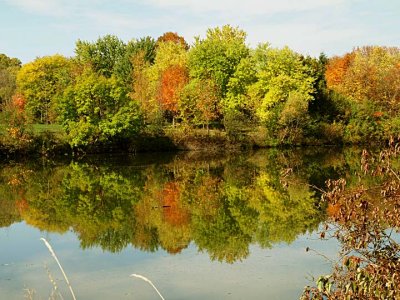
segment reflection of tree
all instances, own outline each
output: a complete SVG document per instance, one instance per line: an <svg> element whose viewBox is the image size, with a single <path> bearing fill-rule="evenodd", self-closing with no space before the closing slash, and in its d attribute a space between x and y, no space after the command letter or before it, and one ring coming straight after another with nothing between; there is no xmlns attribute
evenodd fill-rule
<svg viewBox="0 0 400 300"><path fill-rule="evenodd" d="M132 210L132 205L141 199L141 193L142 179L139 172L132 175L122 173L107 167L100 167L83 164L72 163L69 167L69 173L63 178L62 183L63 191L62 200L67 204L66 211L66 215L70 217L72 227L79 237L83 248L95 246L99 245L104 249L111 251L119 251L128 245L132 234L131 228L134 221L134 216Z"/></svg>
<svg viewBox="0 0 400 300"><path fill-rule="evenodd" d="M13 224L13 223L21 221L21 218L18 209L13 201L11 201L7 199L3 199L1 200L0 201L0 228L3 227L7 227Z"/></svg>
<svg viewBox="0 0 400 300"><path fill-rule="evenodd" d="M258 178L250 199L252 207L258 211L260 225L257 232L259 242L266 247L271 247L272 244L282 241L289 243L295 240L298 234L304 233L308 230L315 230L320 222L321 217L315 202L314 193L306 183L298 179L291 179L286 189L274 178L271 178L268 174L262 173Z"/></svg>
<svg viewBox="0 0 400 300"><path fill-rule="evenodd" d="M312 154L306 155L287 152L270 151L252 155L238 155L221 159L189 155L189 160L181 156L167 164L152 164L141 168L127 166L72 162L68 165L44 166L24 173L23 177L16 176L24 170L10 167L12 171L1 173L2 184L0 190L12 202L14 221L21 217L28 223L43 230L64 232L70 229L76 233L83 248L98 246L109 251L119 251L129 245L149 252L161 248L171 253L179 253L193 241L201 251L207 252L212 259L229 262L246 258L249 254L249 244L256 243L263 247L270 247L279 242L292 242L298 235L315 229L323 216L316 202L315 194L309 186L311 179L320 182L327 173L323 167L308 169L308 163L312 158ZM282 175L287 168L294 169L288 177ZM13 186L7 183L15 181L18 185ZM7 206L3 200L0 205Z"/></svg>

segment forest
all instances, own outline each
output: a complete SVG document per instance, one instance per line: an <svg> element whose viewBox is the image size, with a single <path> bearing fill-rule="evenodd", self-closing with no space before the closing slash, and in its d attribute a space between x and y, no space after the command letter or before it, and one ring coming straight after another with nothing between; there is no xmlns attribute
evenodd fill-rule
<svg viewBox="0 0 400 300"><path fill-rule="evenodd" d="M258 147L305 145L382 143L400 132L400 49L396 47L370 46L358 47L341 56L328 57L323 53L317 58L300 54L287 47L275 48L268 43L261 43L253 49L246 42L246 32L236 27L226 25L207 30L205 37L199 37L190 45L177 33L167 32L158 38L144 37L125 42L113 35L100 36L96 41L76 41L74 57L66 57L58 54L40 57L23 65L19 59L0 54L0 144L3 149L11 150L32 149L47 152L62 145L66 149L109 149L123 145L125 150L164 150L169 147L202 148L207 144L216 147L231 145Z"/></svg>

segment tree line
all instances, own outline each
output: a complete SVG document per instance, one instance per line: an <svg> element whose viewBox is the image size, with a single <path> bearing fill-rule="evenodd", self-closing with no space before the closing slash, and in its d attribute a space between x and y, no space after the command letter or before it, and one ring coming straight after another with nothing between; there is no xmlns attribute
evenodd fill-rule
<svg viewBox="0 0 400 300"><path fill-rule="evenodd" d="M224 130L230 139L239 139L246 135L259 140L261 145L342 143L359 143L384 140L400 131L400 119L397 114L400 101L400 49L395 47L369 46L357 48L344 55L329 58L322 54L317 58L302 55L288 48L275 48L265 42L252 49L246 42L246 33L241 29L226 25L207 30L205 38L197 37L191 46L177 33L167 32L156 40L150 37L133 39L126 43L114 35L106 35L93 42L77 40L73 58L57 55L40 57L24 65L17 59L0 54L0 98L4 124L16 127L27 123L62 124L71 146L79 147L134 138L140 134L160 135L168 128L181 129L188 133L197 128Z"/></svg>

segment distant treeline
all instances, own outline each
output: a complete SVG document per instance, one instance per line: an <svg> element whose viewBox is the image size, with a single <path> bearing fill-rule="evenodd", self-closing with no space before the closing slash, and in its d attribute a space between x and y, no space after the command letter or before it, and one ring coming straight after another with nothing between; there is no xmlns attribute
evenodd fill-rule
<svg viewBox="0 0 400 300"><path fill-rule="evenodd" d="M400 132L400 49L393 47L369 46L357 48L342 56L329 58L322 54L317 58L302 55L286 47L279 49L271 47L269 43L262 43L251 49L246 43L246 33L242 30L228 25L207 30L206 38L197 37L191 46L177 33L167 32L156 40L150 37L134 39L126 43L115 36L107 35L93 42L77 40L74 57L69 58L59 55L40 57L22 66L19 60L0 53L0 94L3 134L20 141L29 140L26 124L62 124L71 147L82 147L132 139L140 135L162 135L166 128L189 133L197 128L216 129L226 132L227 139L239 140L245 136L252 136L259 145L278 145L359 143L383 141Z"/></svg>

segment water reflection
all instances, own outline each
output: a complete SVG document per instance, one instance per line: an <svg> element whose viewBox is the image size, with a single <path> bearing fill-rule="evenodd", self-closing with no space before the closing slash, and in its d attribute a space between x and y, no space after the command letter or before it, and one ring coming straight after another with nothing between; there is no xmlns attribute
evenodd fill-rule
<svg viewBox="0 0 400 300"><path fill-rule="evenodd" d="M44 231L64 233L70 230L75 233L83 249L98 246L107 251L118 252L129 246L148 251L155 251L161 248L172 254L179 253L193 241L200 252L207 252L211 259L231 263L249 256L249 246L254 243L266 249L280 242L291 243L299 235L316 229L325 216L326 208L320 206L318 193L314 187L323 187L325 179L351 174L351 168L356 168L358 151L341 151L324 149L309 149L300 151L268 150L238 155L208 155L196 153L185 153L158 160L157 156L117 157L110 158L94 157L85 160L65 163L55 162L44 162L39 168L36 162L17 163L3 165L0 175L0 227L6 227L23 220L30 225Z"/></svg>

